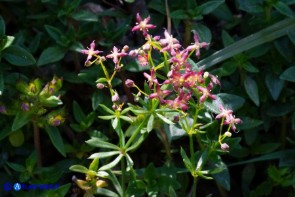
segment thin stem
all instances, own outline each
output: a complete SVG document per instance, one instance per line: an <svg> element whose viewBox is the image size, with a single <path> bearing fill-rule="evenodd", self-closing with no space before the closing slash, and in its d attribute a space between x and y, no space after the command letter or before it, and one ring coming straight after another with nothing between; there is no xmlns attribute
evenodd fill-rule
<svg viewBox="0 0 295 197"><path fill-rule="evenodd" d="M40 137L40 130L35 121L31 122L33 123L34 139L34 144L37 156L37 165L38 167L42 167L42 157L41 152Z"/></svg>
<svg viewBox="0 0 295 197"><path fill-rule="evenodd" d="M126 175L125 164L125 160L124 156L121 160L121 174L122 172L121 179L121 183L123 195L122 196L124 197L125 195L125 185Z"/></svg>
<svg viewBox="0 0 295 197"><path fill-rule="evenodd" d="M171 33L171 20L169 7L168 2L168 0L165 0L165 4L167 19L167 30L170 35Z"/></svg>
<svg viewBox="0 0 295 197"><path fill-rule="evenodd" d="M184 22L185 26L184 41L184 45L185 47L189 45L191 39L191 35L192 25L190 20L185 20Z"/></svg>
<svg viewBox="0 0 295 197"><path fill-rule="evenodd" d="M170 146L168 141L167 136L163 129L161 128L159 128L159 132L161 136L163 145L164 145L165 150L167 157L168 162L169 164L172 160L172 158Z"/></svg>
<svg viewBox="0 0 295 197"><path fill-rule="evenodd" d="M198 177L194 177L193 185L192 192L192 193L191 197L196 197L197 185Z"/></svg>
<svg viewBox="0 0 295 197"><path fill-rule="evenodd" d="M147 121L149 117L145 117L145 118L133 133L132 135L127 142L125 146L126 150L128 148L135 139L140 132L143 127L146 123L146 121Z"/></svg>

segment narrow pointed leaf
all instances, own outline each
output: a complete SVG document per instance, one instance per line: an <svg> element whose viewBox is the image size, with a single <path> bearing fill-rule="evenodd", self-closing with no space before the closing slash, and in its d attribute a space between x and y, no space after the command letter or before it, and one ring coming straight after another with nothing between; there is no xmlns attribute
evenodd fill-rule
<svg viewBox="0 0 295 197"><path fill-rule="evenodd" d="M54 47L49 47L44 50L43 51L40 56L37 63L38 66L42 66L48 64L54 63L60 61L65 55L66 50L58 46L52 46Z"/></svg>
<svg viewBox="0 0 295 197"><path fill-rule="evenodd" d="M112 168L118 164L122 158L123 156L121 153L116 159L109 163L103 166L99 169L100 171L103 170L108 170Z"/></svg>
<svg viewBox="0 0 295 197"><path fill-rule="evenodd" d="M69 168L72 172L73 171L81 173L85 173L86 174L88 170L87 168L81 165L74 165Z"/></svg>
<svg viewBox="0 0 295 197"><path fill-rule="evenodd" d="M11 130L14 131L18 130L19 129L25 125L30 122L33 116L33 114L29 112L25 112L19 111L16 115L13 122Z"/></svg>
<svg viewBox="0 0 295 197"><path fill-rule="evenodd" d="M294 78L295 74L295 66L291 66L293 67L290 67L287 69L280 75L280 79L288 81L295 82L295 76Z"/></svg>
<svg viewBox="0 0 295 197"><path fill-rule="evenodd" d="M103 104L99 104L100 107L106 112L114 115L116 113L104 105Z"/></svg>
<svg viewBox="0 0 295 197"><path fill-rule="evenodd" d="M154 119L154 115L152 114L149 119L148 121L147 128L147 132L150 132L153 128Z"/></svg>
<svg viewBox="0 0 295 197"><path fill-rule="evenodd" d="M115 175L109 170L106 172L108 173L108 177L106 178L110 179L113 184L113 185L118 193L119 193L119 196L123 196L123 191L120 183Z"/></svg>
<svg viewBox="0 0 295 197"><path fill-rule="evenodd" d="M73 110L73 114L76 121L80 123L81 122L84 120L85 120L86 116L80 106L75 100L73 103L73 108L72 106Z"/></svg>
<svg viewBox="0 0 295 197"><path fill-rule="evenodd" d="M121 149L117 146L108 142L102 140L98 138L94 138L94 137L89 140L85 142L90 145L95 147L104 148L116 150L120 150Z"/></svg>
<svg viewBox="0 0 295 197"><path fill-rule="evenodd" d="M198 69L206 70L208 68L215 65L216 64L236 55L250 49L260 45L274 40L287 34L290 32L294 31L295 27L295 18L293 17L294 18L289 18L279 22L258 32L240 40L232 44L225 48L214 53L210 56L202 60L197 63Z"/></svg>
<svg viewBox="0 0 295 197"><path fill-rule="evenodd" d="M276 101L278 98L284 86L284 81L282 80L277 76L271 73L268 73L265 77L265 82L268 89L272 98Z"/></svg>
<svg viewBox="0 0 295 197"><path fill-rule="evenodd" d="M103 188L99 188L96 190L96 194L103 195L101 196L114 197L119 197L119 195L118 195L114 192L110 190Z"/></svg>
<svg viewBox="0 0 295 197"><path fill-rule="evenodd" d="M66 157L65 147L63 141L62 136L61 138L60 132L57 127L49 126L47 126L46 129L51 141L54 146L58 151L59 152L65 157Z"/></svg>
<svg viewBox="0 0 295 197"><path fill-rule="evenodd" d="M278 2L274 4L275 9L282 14L289 17L293 17L294 15L294 13L290 7L286 4L281 1L276 1Z"/></svg>
<svg viewBox="0 0 295 197"><path fill-rule="evenodd" d="M194 170L194 168L190 160L185 152L183 148L181 148L180 152L184 163L187 169L191 172L195 171Z"/></svg>
<svg viewBox="0 0 295 197"><path fill-rule="evenodd" d="M101 152L92 154L89 158L89 159L93 159L100 158L98 159L110 157L116 155L120 154L120 151L110 151L108 152Z"/></svg>
<svg viewBox="0 0 295 197"><path fill-rule="evenodd" d="M260 102L259 99L258 88L256 82L251 78L247 76L245 79L244 83L244 87L247 93L250 98L256 105L257 106L259 106Z"/></svg>
<svg viewBox="0 0 295 197"><path fill-rule="evenodd" d="M168 124L174 124L174 123L162 115L158 113L156 115L163 121Z"/></svg>

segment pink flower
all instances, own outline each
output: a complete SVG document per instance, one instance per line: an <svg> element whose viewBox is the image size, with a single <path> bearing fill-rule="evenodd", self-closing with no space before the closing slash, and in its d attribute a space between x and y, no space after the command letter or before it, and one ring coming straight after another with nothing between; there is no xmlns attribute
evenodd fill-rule
<svg viewBox="0 0 295 197"><path fill-rule="evenodd" d="M138 30L143 32L143 35L146 37L148 34L148 30L151 29L155 28L157 26L150 24L148 24L150 20L150 16L149 16L143 20L142 19L138 12L136 17L137 21L136 26L135 25L132 29L132 31L138 31Z"/></svg>
<svg viewBox="0 0 295 197"><path fill-rule="evenodd" d="M145 73L143 73L145 78L147 78L150 89L152 87L154 83L158 84L158 83L155 73L154 69L152 68L150 71L150 75L144 72Z"/></svg>
<svg viewBox="0 0 295 197"><path fill-rule="evenodd" d="M149 95L150 100L151 99L156 98L159 100L160 100L161 103L164 103L164 97L170 94L172 92L169 90L161 90L161 86L158 84L156 84L156 92Z"/></svg>
<svg viewBox="0 0 295 197"><path fill-rule="evenodd" d="M230 126L233 131L237 130L236 129L235 123L236 124L238 124L242 122L241 119L237 118L234 118L236 117L230 114L224 122L224 124L226 124Z"/></svg>
<svg viewBox="0 0 295 197"><path fill-rule="evenodd" d="M97 55L97 54L103 52L101 51L95 50L95 43L94 41L90 44L90 48L87 47L88 50L83 49L82 51L81 49L81 53L86 54L88 55L86 61L85 60L85 65L88 65L90 60L92 57L92 56Z"/></svg>
<svg viewBox="0 0 295 197"><path fill-rule="evenodd" d="M25 112L29 111L30 108L28 103L22 103L21 105L21 109Z"/></svg>
<svg viewBox="0 0 295 197"><path fill-rule="evenodd" d="M201 103L205 102L205 101L208 97L212 99L213 100L217 99L216 98L216 96L212 94L211 95L211 91L213 87L212 83L210 83L207 87L197 86L197 88L202 94L201 98L200 96L200 101Z"/></svg>
<svg viewBox="0 0 295 197"><path fill-rule="evenodd" d="M185 92L181 89L180 88L180 93L178 97L173 100L166 100L165 103L166 104L172 108L175 109L179 108L183 110L184 111L186 111L188 108L188 102L191 97L191 93L183 93Z"/></svg>
<svg viewBox="0 0 295 197"><path fill-rule="evenodd" d="M173 38L173 36L168 33L166 29L164 33L165 39L160 39L159 41L162 46L163 46L165 47L161 49L161 52L166 51L170 51L171 55L175 55L176 54L175 49L179 49L181 46L178 41L177 39Z"/></svg>
<svg viewBox="0 0 295 197"><path fill-rule="evenodd" d="M229 119L233 112L232 110L226 109L221 105L219 105L219 108L221 112L214 118L218 119L222 118Z"/></svg>
<svg viewBox="0 0 295 197"><path fill-rule="evenodd" d="M199 40L199 38L196 32L194 32L194 39L195 43L187 47L186 50L191 51L195 50L196 55L199 59L200 55L200 49L208 46L208 43L204 42L200 43Z"/></svg>
<svg viewBox="0 0 295 197"><path fill-rule="evenodd" d="M120 57L126 56L128 54L124 52L119 52L120 50L116 47L114 45L112 53L106 56L108 58L113 58L113 61L116 65L118 62Z"/></svg>
<svg viewBox="0 0 295 197"><path fill-rule="evenodd" d="M148 65L148 54L144 53L142 55L138 55L138 57L137 58L140 65L143 66L143 67Z"/></svg>

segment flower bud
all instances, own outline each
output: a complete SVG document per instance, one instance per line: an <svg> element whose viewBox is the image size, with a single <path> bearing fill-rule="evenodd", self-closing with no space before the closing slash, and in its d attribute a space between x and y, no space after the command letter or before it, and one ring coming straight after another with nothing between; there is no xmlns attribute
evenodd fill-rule
<svg viewBox="0 0 295 197"><path fill-rule="evenodd" d="M27 103L22 103L21 105L21 109L25 112L29 111L29 104Z"/></svg>
<svg viewBox="0 0 295 197"><path fill-rule="evenodd" d="M102 83L97 83L96 87L99 89L102 89L106 86Z"/></svg>
<svg viewBox="0 0 295 197"><path fill-rule="evenodd" d="M142 48L144 51L148 51L150 48L150 44L146 43L148 44L144 44L142 47Z"/></svg>
<svg viewBox="0 0 295 197"><path fill-rule="evenodd" d="M204 79L208 78L209 74L210 73L206 72L203 74L203 78L206 78Z"/></svg>
<svg viewBox="0 0 295 197"><path fill-rule="evenodd" d="M125 45L122 50L122 52L126 53L127 52L129 51L129 46Z"/></svg>
<svg viewBox="0 0 295 197"><path fill-rule="evenodd" d="M232 135L232 133L227 131L226 133L225 131L224 135L227 137L231 137Z"/></svg>
<svg viewBox="0 0 295 197"><path fill-rule="evenodd" d="M115 93L112 97L112 102L116 102L119 101L120 98L119 97L118 93L116 91Z"/></svg>
<svg viewBox="0 0 295 197"><path fill-rule="evenodd" d="M90 61L86 61L88 62L85 62L85 66L87 67L91 66L91 62Z"/></svg>
<svg viewBox="0 0 295 197"><path fill-rule="evenodd" d="M133 80L129 79L128 79L125 81L125 85L129 88L134 87L134 85L135 85Z"/></svg>
<svg viewBox="0 0 295 197"><path fill-rule="evenodd" d="M6 109L6 108L4 105L0 105L0 113L2 113L2 114L7 112Z"/></svg>
<svg viewBox="0 0 295 197"><path fill-rule="evenodd" d="M221 145L221 149L224 151L228 151L229 147L229 145L225 143L222 143Z"/></svg>

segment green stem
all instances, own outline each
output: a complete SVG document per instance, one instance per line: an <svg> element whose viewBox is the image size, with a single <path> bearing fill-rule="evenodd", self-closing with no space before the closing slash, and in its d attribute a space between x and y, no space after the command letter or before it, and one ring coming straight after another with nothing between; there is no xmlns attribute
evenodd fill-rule
<svg viewBox="0 0 295 197"><path fill-rule="evenodd" d="M192 192L192 193L191 197L196 197L197 185L198 177L194 177L193 185Z"/></svg>
<svg viewBox="0 0 295 197"><path fill-rule="evenodd" d="M37 165L38 167L42 167L42 157L41 152L40 137L40 130L35 121L31 122L33 123L34 141L34 146L36 151L37 157Z"/></svg>
<svg viewBox="0 0 295 197"><path fill-rule="evenodd" d="M145 118L133 133L132 135L127 142L125 146L125 149L127 149L135 139L140 132L143 127L146 123L146 121L147 121L149 117L145 117Z"/></svg>
<svg viewBox="0 0 295 197"><path fill-rule="evenodd" d="M121 182L123 196L122 194L123 197L125 196L125 184L126 176L125 165L125 161L124 156L121 160L121 174L122 172L121 178Z"/></svg>

